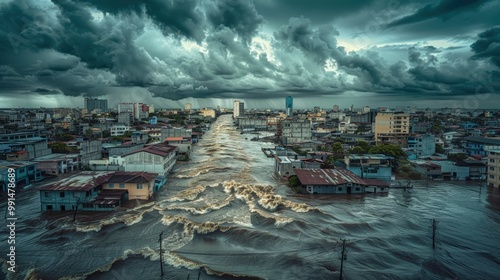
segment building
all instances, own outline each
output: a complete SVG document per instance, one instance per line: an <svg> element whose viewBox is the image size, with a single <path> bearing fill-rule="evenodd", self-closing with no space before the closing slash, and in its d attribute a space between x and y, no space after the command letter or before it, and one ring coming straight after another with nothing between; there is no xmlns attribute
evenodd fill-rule
<svg viewBox="0 0 500 280"><path fill-rule="evenodd" d="M134 119L138 120L149 117L149 108L146 104L140 103L119 103L118 106L118 114L120 114L123 112L127 112L132 113Z"/></svg>
<svg viewBox="0 0 500 280"><path fill-rule="evenodd" d="M394 158L392 157L381 154L368 154L358 155L353 154L347 155L345 157L346 168L361 178L372 179L391 180L392 176L392 169L391 171L392 162Z"/></svg>
<svg viewBox="0 0 500 280"><path fill-rule="evenodd" d="M500 149L493 149L489 151L487 169L487 182L488 186L491 186L496 188L500 188Z"/></svg>
<svg viewBox="0 0 500 280"><path fill-rule="evenodd" d="M78 154L52 154L42 157L40 157L34 160L37 164L37 168L43 171L47 174L56 175L70 173L76 170L81 169L81 165L80 160L81 156Z"/></svg>
<svg viewBox="0 0 500 280"><path fill-rule="evenodd" d="M110 133L112 137L119 136L126 134L124 133L130 130L130 127L124 124L118 123L111 125Z"/></svg>
<svg viewBox="0 0 500 280"><path fill-rule="evenodd" d="M41 206L41 211L73 211L77 209L87 211L110 211L117 207L121 206L122 202L130 198L137 199L149 199L154 188L154 180L155 174L144 172L102 172L86 171L80 173L47 185L43 186L39 189Z"/></svg>
<svg viewBox="0 0 500 280"><path fill-rule="evenodd" d="M287 116L293 116L293 98L291 96L287 96L285 102L285 111Z"/></svg>
<svg viewBox="0 0 500 280"><path fill-rule="evenodd" d="M244 102L242 102L238 100L234 100L233 103L233 117L236 118L244 115Z"/></svg>
<svg viewBox="0 0 500 280"><path fill-rule="evenodd" d="M434 135L430 134L425 134L421 135L413 135L407 137L407 147L410 153L414 154L417 157L422 157L429 156L435 154L436 150L436 139Z"/></svg>
<svg viewBox="0 0 500 280"><path fill-rule="evenodd" d="M18 132L14 133L0 134L0 159L7 160L7 155L11 153L22 152L22 155L10 155L14 158L25 159L32 159L52 154L52 150L48 146L48 142L46 138L40 136L40 131L27 131L25 132Z"/></svg>
<svg viewBox="0 0 500 280"><path fill-rule="evenodd" d="M131 126L134 122L133 112L120 112L118 115L118 123L119 123L123 124L127 126Z"/></svg>
<svg viewBox="0 0 500 280"><path fill-rule="evenodd" d="M283 120L278 128L278 135L280 139L284 146L296 143L308 141L312 139L311 124L309 120Z"/></svg>
<svg viewBox="0 0 500 280"><path fill-rule="evenodd" d="M184 106L184 110L189 113L192 109L192 104L190 103L186 103Z"/></svg>
<svg viewBox="0 0 500 280"><path fill-rule="evenodd" d="M462 146L467 154L470 156L477 155L481 155L485 156L488 154L488 150L496 150L500 149L500 140L498 139L487 138L474 136L470 136L468 137L464 137L462 142Z"/></svg>
<svg viewBox="0 0 500 280"><path fill-rule="evenodd" d="M294 171L297 169L300 169L302 165L302 161L296 156L292 159L286 156L275 156L275 172L281 177L288 177L294 175L296 175Z"/></svg>
<svg viewBox="0 0 500 280"><path fill-rule="evenodd" d="M138 150L129 153L122 156L123 160L124 170L130 172L144 171L158 174L156 180L158 180L158 188L162 186L166 181L168 175L176 161L179 149L177 147L163 143L150 145Z"/></svg>
<svg viewBox="0 0 500 280"><path fill-rule="evenodd" d="M4 161L0 161L0 185L3 192L7 191L9 180L9 169L13 169L15 175L14 177L16 181L16 188L25 186L29 185L33 182L40 181L42 178L42 172L39 170L37 170L36 163L25 161L10 162Z"/></svg>
<svg viewBox="0 0 500 280"><path fill-rule="evenodd" d="M180 127L162 127L161 130L161 137L160 142L165 142L167 138L176 137L187 138L191 139L193 134L192 129L188 128Z"/></svg>
<svg viewBox="0 0 500 280"><path fill-rule="evenodd" d="M86 109L88 113L94 113L92 112L100 113L107 112L108 110L108 101L104 99L100 99L88 97L84 97L84 109Z"/></svg>
<svg viewBox="0 0 500 280"><path fill-rule="evenodd" d="M374 132L375 140L376 144L397 144L401 146L406 146L406 139L409 133L410 122L409 121L409 115L402 112L378 112L375 118L375 127Z"/></svg>
<svg viewBox="0 0 500 280"><path fill-rule="evenodd" d="M122 190L120 191L127 190L126 197L128 200L132 199L147 200L151 199L155 191L155 190L159 189L159 186L155 186L155 180L156 174L152 173L142 172L115 172L109 179L107 182L102 185L102 190Z"/></svg>
<svg viewBox="0 0 500 280"><path fill-rule="evenodd" d="M388 193L389 185L386 181L374 179L363 179L348 170L340 168L334 169L299 169L295 170L297 177L301 184L301 192L308 194L358 194L370 192L377 193Z"/></svg>

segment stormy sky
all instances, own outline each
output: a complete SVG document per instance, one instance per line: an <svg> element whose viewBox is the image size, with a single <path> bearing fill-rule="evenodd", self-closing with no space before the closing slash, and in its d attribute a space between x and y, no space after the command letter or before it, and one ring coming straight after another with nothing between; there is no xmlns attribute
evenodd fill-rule
<svg viewBox="0 0 500 280"><path fill-rule="evenodd" d="M83 96L107 98L111 107L120 102L136 101L171 108L190 102L194 108L219 105L230 107L233 99L245 100L247 108L284 108L284 97L290 95L295 98L295 107L304 108L315 106L330 108L333 104L363 106L400 106L478 108L500 108L500 19L498 15L500 0L428 0L420 1L398 0L253 0L151 0L147 1L125 0L118 1L104 0L0 0L0 107L83 107Z"/></svg>

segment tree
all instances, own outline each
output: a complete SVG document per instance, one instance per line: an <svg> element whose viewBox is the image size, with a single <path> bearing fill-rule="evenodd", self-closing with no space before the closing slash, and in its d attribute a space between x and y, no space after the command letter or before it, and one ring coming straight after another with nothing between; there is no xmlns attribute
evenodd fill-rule
<svg viewBox="0 0 500 280"><path fill-rule="evenodd" d="M299 185L300 183L300 182L297 176L295 175L293 175L288 178L288 182L290 186L291 187L293 188Z"/></svg>
<svg viewBox="0 0 500 280"><path fill-rule="evenodd" d="M78 151L79 150L75 147L71 147L67 146L67 144L63 142L56 142L48 144L48 147L51 148L54 153L77 153Z"/></svg>
<svg viewBox="0 0 500 280"><path fill-rule="evenodd" d="M454 154L448 154L448 159L452 161L456 162L467 159L469 157L466 154L462 153L456 153Z"/></svg>
<svg viewBox="0 0 500 280"><path fill-rule="evenodd" d="M350 150L350 153L353 154L365 154L366 152L363 148L359 146L356 146Z"/></svg>
<svg viewBox="0 0 500 280"><path fill-rule="evenodd" d="M445 153L445 151L442 145L441 144L437 144L436 143L435 148L436 153L440 153L441 154Z"/></svg>
<svg viewBox="0 0 500 280"><path fill-rule="evenodd" d="M370 147L369 154L382 154L393 157L394 158L393 167L394 169L398 168L401 163L407 159L407 155L399 146L395 145L382 145L378 146Z"/></svg>
<svg viewBox="0 0 500 280"><path fill-rule="evenodd" d="M333 154L334 160L341 159L344 157L344 150L342 145L340 142L336 142L332 144L330 148L330 152L334 153Z"/></svg>

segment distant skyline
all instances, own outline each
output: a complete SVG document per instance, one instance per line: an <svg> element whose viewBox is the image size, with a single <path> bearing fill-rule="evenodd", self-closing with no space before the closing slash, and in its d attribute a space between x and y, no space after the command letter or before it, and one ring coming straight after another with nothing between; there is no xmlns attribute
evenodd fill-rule
<svg viewBox="0 0 500 280"><path fill-rule="evenodd" d="M301 1L297 0L218 0L150 1L0 0L0 19L3 24L0 34L0 107L83 107L83 96L89 96L107 99L110 109L120 102L142 102L160 108L182 108L185 103L192 103L194 108L222 106L231 109L233 100L242 100L247 108L269 108L284 109L285 96L293 96L295 109L318 107L330 109L333 105L361 107L367 105L373 107L415 106L423 108L452 107L470 109L500 108L500 20L498 16L500 1L494 0L387 1L375 0Z"/></svg>

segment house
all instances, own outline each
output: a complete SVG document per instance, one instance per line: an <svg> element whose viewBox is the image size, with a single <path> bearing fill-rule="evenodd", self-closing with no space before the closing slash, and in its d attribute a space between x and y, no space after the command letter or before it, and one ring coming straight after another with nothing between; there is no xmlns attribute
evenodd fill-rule
<svg viewBox="0 0 500 280"><path fill-rule="evenodd" d="M11 162L5 161L0 161L0 185L3 192L7 191L9 180L9 169L13 169L15 176L14 175L16 187L20 187L29 185L33 182L39 181L43 178L40 170L37 170L36 163L32 162L24 161Z"/></svg>
<svg viewBox="0 0 500 280"><path fill-rule="evenodd" d="M374 179L363 179L347 169L335 168L337 169L296 169L295 172L301 184L301 192L311 194L358 194L370 192L388 192L389 185L386 181Z"/></svg>
<svg viewBox="0 0 500 280"><path fill-rule="evenodd" d="M425 156L429 156L435 153L435 149L436 139L434 135L430 134L423 134L421 135L412 135L407 137L407 148L414 154L418 157Z"/></svg>
<svg viewBox="0 0 500 280"><path fill-rule="evenodd" d="M103 184L107 182L114 172L82 172L59 181L43 186L39 190L41 207L41 211L63 211L74 210L80 206L82 210L93 211L102 211L111 210L116 207L120 206L126 192L125 190L119 192L115 192L111 195L98 197L100 193Z"/></svg>
<svg viewBox="0 0 500 280"><path fill-rule="evenodd" d="M149 145L141 149L122 155L124 170L128 172L140 172L144 171L158 174L157 178L158 182L154 191L157 191L166 181L168 175L175 163L179 152L179 148L165 143L160 143L158 144Z"/></svg>
<svg viewBox="0 0 500 280"><path fill-rule="evenodd" d="M80 173L47 185L43 186L39 189L41 207L41 211L69 211L78 209L86 211L109 211L121 206L123 202L129 199L149 199L155 187L155 174L144 172L103 172L85 171Z"/></svg>
<svg viewBox="0 0 500 280"><path fill-rule="evenodd" d="M423 162L425 163L417 163L414 169L415 172L422 174L425 178L433 180L441 180L443 179L443 175L441 169L441 165L436 164L428 162Z"/></svg>
<svg viewBox="0 0 500 280"><path fill-rule="evenodd" d="M454 165L464 167L468 170L468 176L464 179L467 180L486 180L487 170L487 166L483 162L476 160L471 159L467 159L458 162Z"/></svg>
<svg viewBox="0 0 500 280"><path fill-rule="evenodd" d="M37 164L38 169L42 170L47 174L55 175L69 173L79 169L81 169L81 165L80 161L81 157L79 154L52 154L46 156L40 157L34 160Z"/></svg>
<svg viewBox="0 0 500 280"><path fill-rule="evenodd" d="M128 199L132 199L149 200L152 196L155 189L159 189L160 186L155 186L155 180L156 174L152 173L142 172L115 172L103 186L102 190L126 190Z"/></svg>
<svg viewBox="0 0 500 280"><path fill-rule="evenodd" d="M301 160L296 155L294 158L290 158L286 156L275 156L275 172L281 177L288 177L294 175L295 175L295 169L297 169L301 168L302 164Z"/></svg>
<svg viewBox="0 0 500 280"><path fill-rule="evenodd" d="M169 145L174 146L178 148L178 153L181 154L189 154L191 150L192 146L192 140L191 138L181 137L169 137L165 138L165 143Z"/></svg>
<svg viewBox="0 0 500 280"><path fill-rule="evenodd" d="M360 155L353 154L347 155L345 157L346 168L358 176L362 178L370 179L374 179L391 180L392 176L392 172L391 168L392 162L394 158L392 157L381 154L364 154Z"/></svg>

